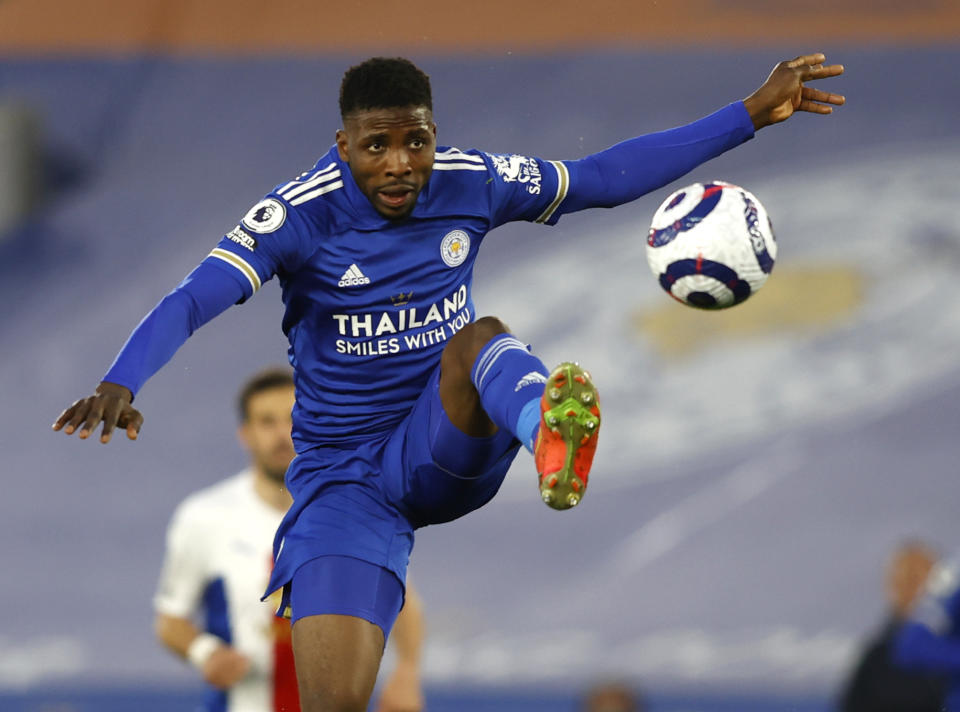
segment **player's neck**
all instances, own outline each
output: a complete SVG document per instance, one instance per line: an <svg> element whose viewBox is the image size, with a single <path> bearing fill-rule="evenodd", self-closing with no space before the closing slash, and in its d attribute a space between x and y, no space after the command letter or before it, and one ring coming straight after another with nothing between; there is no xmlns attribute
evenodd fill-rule
<svg viewBox="0 0 960 712"><path fill-rule="evenodd" d="M292 503L292 498L289 493L283 485L270 478L256 467L253 467L254 477L254 489L257 495L267 504L281 511L286 511Z"/></svg>

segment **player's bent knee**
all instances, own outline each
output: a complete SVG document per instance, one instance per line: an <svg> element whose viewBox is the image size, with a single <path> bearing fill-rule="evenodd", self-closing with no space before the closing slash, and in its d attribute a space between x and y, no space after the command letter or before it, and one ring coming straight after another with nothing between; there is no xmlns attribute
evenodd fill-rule
<svg viewBox="0 0 960 712"><path fill-rule="evenodd" d="M481 347L491 339L499 334L509 332L509 327L497 317L493 316L486 316L478 319L463 330L471 327L471 334L474 341L479 341Z"/></svg>
<svg viewBox="0 0 960 712"><path fill-rule="evenodd" d="M467 325L453 336L443 351L442 360L442 368L445 372L456 365L469 371L477 355L490 340L499 334L508 333L509 329L506 324L496 317L492 316L484 316Z"/></svg>

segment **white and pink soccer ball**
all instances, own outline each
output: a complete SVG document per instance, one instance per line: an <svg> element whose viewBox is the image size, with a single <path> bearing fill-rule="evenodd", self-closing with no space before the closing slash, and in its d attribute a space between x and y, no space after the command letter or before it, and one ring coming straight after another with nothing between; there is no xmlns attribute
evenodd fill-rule
<svg viewBox="0 0 960 712"><path fill-rule="evenodd" d="M660 205L653 218L647 241L647 260L652 271L665 291L677 300L687 305L703 309L722 309L741 303L762 287L772 270L777 254L777 245L772 225L765 209L753 194L738 186L720 181L695 183L673 193Z"/></svg>

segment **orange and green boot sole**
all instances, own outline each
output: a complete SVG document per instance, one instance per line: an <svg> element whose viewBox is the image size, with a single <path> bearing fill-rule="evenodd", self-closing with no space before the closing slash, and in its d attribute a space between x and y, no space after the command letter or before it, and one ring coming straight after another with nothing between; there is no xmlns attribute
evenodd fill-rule
<svg viewBox="0 0 960 712"><path fill-rule="evenodd" d="M541 401L541 421L534 448L534 455L538 473L541 498L550 507L559 510L569 509L579 504L586 490L591 466L596 448L599 428L601 421L598 394L589 374L576 363L564 362L554 369L548 378Z"/></svg>

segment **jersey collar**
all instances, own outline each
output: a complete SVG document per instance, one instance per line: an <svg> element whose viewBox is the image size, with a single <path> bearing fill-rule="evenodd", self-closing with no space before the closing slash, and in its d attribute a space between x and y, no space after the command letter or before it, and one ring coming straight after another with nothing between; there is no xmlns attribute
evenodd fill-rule
<svg viewBox="0 0 960 712"><path fill-rule="evenodd" d="M397 224L378 213L369 200L359 188L354 179L348 163L341 159L335 145L331 148L330 156L339 166L346 196L356 216L360 221L359 228L367 230L379 230ZM435 176L434 172L418 196L417 201L409 218L421 218L426 216L430 198L430 188Z"/></svg>

